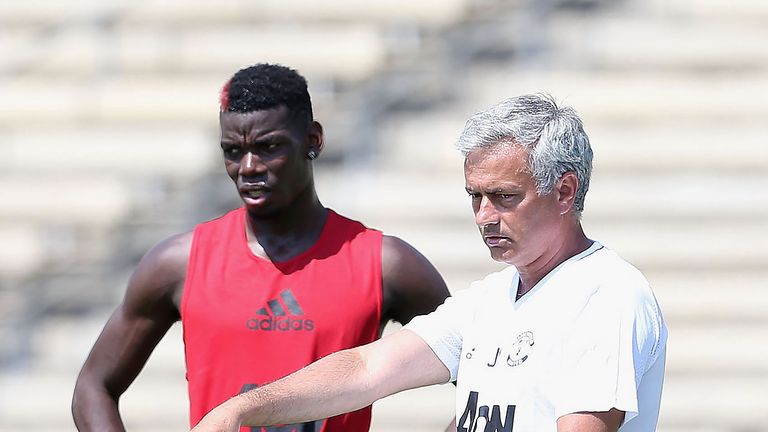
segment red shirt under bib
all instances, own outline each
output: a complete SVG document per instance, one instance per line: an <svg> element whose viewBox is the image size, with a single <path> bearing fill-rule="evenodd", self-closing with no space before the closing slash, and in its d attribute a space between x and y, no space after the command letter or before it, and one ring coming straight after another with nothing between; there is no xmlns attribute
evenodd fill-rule
<svg viewBox="0 0 768 432"><path fill-rule="evenodd" d="M182 317L190 408L190 424L194 426L210 410L225 400L241 392L276 380L332 352L369 343L378 338L382 303L381 254L382 234L328 210L327 220L319 239L306 251L286 262L273 262L254 255L248 246L245 231L245 210L240 208L212 221L201 224L195 228L182 301ZM355 412L308 424L258 428L242 428L241 431L321 431L325 432L368 431L372 411L367 407Z"/></svg>

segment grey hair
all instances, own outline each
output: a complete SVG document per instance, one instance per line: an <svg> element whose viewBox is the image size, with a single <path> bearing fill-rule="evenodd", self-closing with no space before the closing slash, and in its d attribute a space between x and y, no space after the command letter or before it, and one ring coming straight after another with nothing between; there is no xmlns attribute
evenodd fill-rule
<svg viewBox="0 0 768 432"><path fill-rule="evenodd" d="M478 149L491 147L505 143L512 143L523 147L529 152L528 169L537 185L537 193L541 196L551 193L560 177L567 172L575 172L578 182L573 210L578 217L583 212L585 196L589 187L593 155L587 134L583 131L582 121L571 107L558 107L552 96L547 94L527 94L507 99L486 111L475 114L467 121L464 129L456 144L456 148L465 156Z"/></svg>

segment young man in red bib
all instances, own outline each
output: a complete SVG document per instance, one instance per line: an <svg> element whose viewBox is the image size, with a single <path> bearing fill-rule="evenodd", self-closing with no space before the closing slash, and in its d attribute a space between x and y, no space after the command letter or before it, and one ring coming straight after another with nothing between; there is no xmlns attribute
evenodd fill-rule
<svg viewBox="0 0 768 432"><path fill-rule="evenodd" d="M393 320L406 324L412 317L432 311L450 294L435 268L409 244L346 218L321 205L313 181L313 160L322 153L324 141L322 127L314 118L305 79L295 71L279 65L260 64L238 71L224 86L221 97L221 144L226 169L245 205L214 220L198 225L193 231L166 238L144 256L129 283L124 298L98 338L78 378L73 400L73 415L78 429L100 431L124 430L116 402L141 370L153 349L174 322L182 320L190 404L190 423L193 427L208 411L232 396L275 380L333 352L369 343L379 337L386 322ZM340 431L368 431L372 412L368 407L354 412L314 422L253 430Z"/></svg>

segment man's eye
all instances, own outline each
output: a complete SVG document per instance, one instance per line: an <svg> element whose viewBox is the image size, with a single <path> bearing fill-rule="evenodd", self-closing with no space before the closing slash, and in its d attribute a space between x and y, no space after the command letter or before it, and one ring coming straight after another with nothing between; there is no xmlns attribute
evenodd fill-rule
<svg viewBox="0 0 768 432"><path fill-rule="evenodd" d="M500 198L505 200L513 198L517 195L514 194L498 194L498 195Z"/></svg>
<svg viewBox="0 0 768 432"><path fill-rule="evenodd" d="M224 155L228 157L234 157L240 154L240 149L235 147L227 147L229 148L224 148L223 151Z"/></svg>

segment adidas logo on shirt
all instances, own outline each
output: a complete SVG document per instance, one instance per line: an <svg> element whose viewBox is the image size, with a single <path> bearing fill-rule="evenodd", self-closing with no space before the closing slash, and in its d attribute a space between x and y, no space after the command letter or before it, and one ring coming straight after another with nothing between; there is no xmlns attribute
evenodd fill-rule
<svg viewBox="0 0 768 432"><path fill-rule="evenodd" d="M304 314L299 304L290 289L286 289L280 293L279 299L273 299L268 301L267 306L261 308L256 311L257 316L248 320L246 324L249 330L256 331L313 331L315 327L314 321L310 319L305 319L301 318Z"/></svg>

